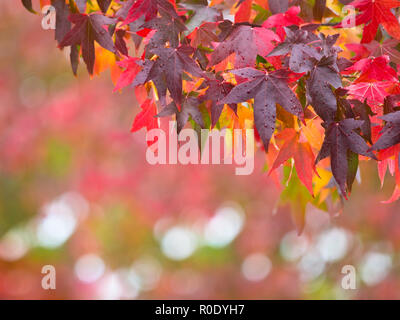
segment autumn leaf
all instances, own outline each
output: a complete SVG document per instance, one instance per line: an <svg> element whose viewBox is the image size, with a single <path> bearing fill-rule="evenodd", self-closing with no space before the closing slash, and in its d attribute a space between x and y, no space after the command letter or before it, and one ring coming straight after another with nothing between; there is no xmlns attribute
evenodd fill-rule
<svg viewBox="0 0 400 320"><path fill-rule="evenodd" d="M174 101L161 110L157 117L164 117L174 115L176 116L177 126L177 133L179 134L184 127L188 121L190 116L200 127L205 128L204 124L203 117L199 109L200 101L194 97L189 97L184 100L181 111L180 109L179 111Z"/></svg>
<svg viewBox="0 0 400 320"><path fill-rule="evenodd" d="M148 99L146 99L144 103L141 106L142 112L138 113L134 120L131 130L131 132L135 132L141 129L142 128L146 128L147 130L148 131L152 129L158 128L158 120L154 117L157 113L157 108L155 104L152 100Z"/></svg>
<svg viewBox="0 0 400 320"><path fill-rule="evenodd" d="M379 25L382 25L384 29L388 32L388 34L397 39L400 39L400 26L398 21L391 11L394 8L400 7L400 1L394 0L356 0L351 3L354 8L358 9L360 13L355 16L355 24L356 26L364 24L363 33L361 43L368 43L373 41L378 30ZM346 27L346 24L340 24L339 27Z"/></svg>
<svg viewBox="0 0 400 320"><path fill-rule="evenodd" d="M295 95L288 85L287 80L288 73L282 70L271 73L267 73L253 68L246 68L230 71L239 76L250 80L240 84L233 88L227 96L220 102L226 104L244 102L250 99L254 98L254 120L256 128L262 140L265 149L267 152L269 143L275 129L276 115L276 104L280 105L287 111L303 120L303 110L300 103Z"/></svg>
<svg viewBox="0 0 400 320"><path fill-rule="evenodd" d="M221 62L235 52L235 67L238 68L253 66L256 60L257 55L264 56L272 50L274 46L272 41L279 41L279 37L275 33L268 29L264 28L247 26L245 25L240 25L233 28L228 37L221 43L217 47L211 55L210 65L212 66Z"/></svg>
<svg viewBox="0 0 400 320"><path fill-rule="evenodd" d="M362 120L346 119L337 122L325 123L326 132L324 141L321 149L317 157L316 162L317 163L321 160L330 156L331 168L334 177L338 185L343 196L347 199L347 192L351 190L351 186L348 182L348 175L353 173L348 169L351 167L354 155L348 153L351 152L357 155L362 155L376 159L369 147L360 135L359 135L353 130L360 128L363 122Z"/></svg>
<svg viewBox="0 0 400 320"><path fill-rule="evenodd" d="M128 14L124 22L126 25L136 20L142 16L144 16L146 21L156 18L158 11L161 9L168 13L175 18L178 18L174 5L173 6L174 1L164 0L138 0L134 2L131 0L131 6L129 9Z"/></svg>
<svg viewBox="0 0 400 320"><path fill-rule="evenodd" d="M207 82L208 86L207 90L204 95L200 97L202 101L206 100L210 100L212 102L211 107L211 124L213 128L218 120L221 114L224 104L219 102L225 98L233 88L232 84L227 82L212 79ZM236 112L237 106L235 103L229 105L232 110Z"/></svg>
<svg viewBox="0 0 400 320"><path fill-rule="evenodd" d="M372 150L379 150L388 148L395 145L395 144L400 143L400 111L395 111L397 112L390 113L380 117L380 118L386 122L386 123L381 133L382 134L376 143L373 145Z"/></svg>
<svg viewBox="0 0 400 320"><path fill-rule="evenodd" d="M88 15L84 14L72 14L69 18L74 25L74 27L65 35L64 39L60 42L59 46L61 49L67 46L81 45L83 59L85 62L89 73L93 74L94 63L95 59L95 48L94 43L95 41L103 47L111 52L116 53L116 50L114 44L110 35L104 26L110 24L115 23L114 19L106 17L100 14L92 14Z"/></svg>
<svg viewBox="0 0 400 320"><path fill-rule="evenodd" d="M140 66L137 62L140 60L138 58L134 58L130 57L117 63L120 67L125 69L120 76L117 83L116 84L114 90L114 92L119 90L127 86L132 84L137 74L138 74L140 70Z"/></svg>
<svg viewBox="0 0 400 320"><path fill-rule="evenodd" d="M397 81L397 77L396 72L393 68L388 65L389 61L389 57L386 55L374 58L365 58L358 61L349 68L346 69L346 71L361 72L360 76L353 82L356 83L360 82L381 81L390 81L394 82Z"/></svg>
<svg viewBox="0 0 400 320"><path fill-rule="evenodd" d="M300 134L291 128L287 128L282 131L275 138L284 142L269 172L269 174L287 161L288 159L293 158L295 167L299 178L309 191L311 195L314 195L312 185L313 173L316 173L315 164L315 157L311 148L308 142L300 142Z"/></svg>

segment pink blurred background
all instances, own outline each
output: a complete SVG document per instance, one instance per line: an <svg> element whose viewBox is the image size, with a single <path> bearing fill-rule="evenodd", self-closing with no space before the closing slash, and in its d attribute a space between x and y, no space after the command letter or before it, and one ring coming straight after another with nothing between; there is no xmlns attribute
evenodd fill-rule
<svg viewBox="0 0 400 320"><path fill-rule="evenodd" d="M72 75L66 55L56 48L53 31L41 29L41 16L26 12L18 1L1 1L0 6L0 209L0 299L371 299L400 299L399 251L400 247L400 204L380 204L391 195L393 184L390 177L381 191L375 164L363 162L361 170L362 184L356 186L341 215L334 217L311 206L307 209L307 223L302 235L298 236L287 207L278 206L280 191L263 170L264 154L257 152L255 172L249 176L235 176L233 166L184 166L180 165L150 166L145 159L145 132L130 134L130 126L139 109L130 89L115 94L108 70L91 80L81 64L77 79ZM345 264L354 266L357 274L357 289L348 291L342 288L342 268ZM52 264L56 270L56 290L43 290L41 268Z"/></svg>

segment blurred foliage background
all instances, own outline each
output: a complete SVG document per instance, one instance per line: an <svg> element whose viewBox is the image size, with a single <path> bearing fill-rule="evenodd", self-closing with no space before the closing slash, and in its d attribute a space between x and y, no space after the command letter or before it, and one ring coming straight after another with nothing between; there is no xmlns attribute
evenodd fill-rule
<svg viewBox="0 0 400 320"><path fill-rule="evenodd" d="M231 166L149 166L145 159L146 145L143 132L132 135L129 131L132 120L138 109L132 92L114 93L108 70L91 80L85 71L74 79L66 56L56 48L52 32L41 29L41 16L28 14L17 1L0 1L0 12L0 299L304 299L400 299L399 255L400 245L400 203L381 204L390 196L394 183L389 179L381 191L375 164L363 162L361 173L362 185L356 185L341 214L335 216L308 206L305 231L298 237L288 207L277 206L280 191L263 170L264 156L259 151L254 172L251 176L235 176ZM57 273L57 290L43 290L41 286L43 265L54 265ZM354 265L357 276L357 289L348 291L341 287L344 265Z"/></svg>

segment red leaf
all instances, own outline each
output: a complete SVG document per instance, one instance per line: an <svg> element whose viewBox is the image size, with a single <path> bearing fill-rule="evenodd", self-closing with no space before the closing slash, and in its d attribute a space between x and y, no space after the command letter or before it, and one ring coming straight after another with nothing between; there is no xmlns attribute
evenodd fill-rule
<svg viewBox="0 0 400 320"><path fill-rule="evenodd" d="M361 12L356 16L355 21L356 26L364 24L363 35L361 42L364 43L368 43L374 40L376 34L380 23L388 33L393 37L400 40L400 26L398 21L391 11L392 8L400 7L400 2L396 0L356 0L350 4ZM337 27L345 27L345 25L341 24Z"/></svg>
<svg viewBox="0 0 400 320"><path fill-rule="evenodd" d="M299 134L294 129L290 128L285 128L280 134L276 136L276 139L285 141L278 154L271 169L270 168L269 174L285 162L290 158L294 158L294 163L298 177L313 196L312 182L313 172L316 172L315 167L315 159L314 155L310 146L307 142L299 142Z"/></svg>
<svg viewBox="0 0 400 320"><path fill-rule="evenodd" d="M148 131L155 128L159 128L157 118L153 117L157 114L157 108L155 104L152 100L148 99L141 105L142 111L135 117L131 130L131 132L135 132L139 130L144 127L146 127L147 131Z"/></svg>
<svg viewBox="0 0 400 320"><path fill-rule="evenodd" d="M135 58L131 58L130 56L130 58L117 62L118 66L125 68L117 82L115 87L114 92L119 90L133 83L134 79L141 69L141 68L136 62L140 60L141 59Z"/></svg>

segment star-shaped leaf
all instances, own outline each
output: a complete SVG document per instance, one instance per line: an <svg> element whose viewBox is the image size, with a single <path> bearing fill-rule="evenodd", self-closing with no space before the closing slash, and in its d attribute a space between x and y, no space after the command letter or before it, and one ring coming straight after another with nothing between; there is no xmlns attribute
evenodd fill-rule
<svg viewBox="0 0 400 320"><path fill-rule="evenodd" d="M201 103L197 98L193 97L187 97L183 102L182 107L180 112L175 103L176 102L172 102L157 114L157 117L164 117L174 115L176 116L177 126L177 133L179 134L184 127L188 121L190 116L201 128L204 128L204 124L203 117L199 108L199 106Z"/></svg>
<svg viewBox="0 0 400 320"><path fill-rule="evenodd" d="M284 141L284 143L280 149L278 154L270 170L270 173L281 165L285 162L290 158L294 158L294 163L298 176L301 181L307 188L313 196L312 180L314 172L316 173L315 164L315 158L309 143L305 141L301 142L300 139L300 134L291 128L286 128L276 136L276 139Z"/></svg>
<svg viewBox="0 0 400 320"><path fill-rule="evenodd" d="M385 115L380 117L380 118L386 122L386 123L381 133L382 134L376 143L373 145L372 150L379 150L388 148L395 145L395 144L400 143L400 111L396 111Z"/></svg>
<svg viewBox="0 0 400 320"><path fill-rule="evenodd" d="M138 0L134 2L131 2L128 13L124 22L126 24L133 22L142 16L144 16L146 21L156 18L159 10L161 9L168 13L175 18L178 18L178 14L176 13L175 8L172 1L166 0Z"/></svg>
<svg viewBox="0 0 400 320"><path fill-rule="evenodd" d="M354 155L348 152L352 152L358 155L363 155L368 157L375 158L374 154L369 150L370 148L361 136L354 131L362 126L363 120L345 119L338 122L332 122L324 124L326 130L324 142L316 160L317 164L321 160L330 156L331 168L334 177L339 187L341 192L346 199L347 195L347 192L351 190L351 185L347 182L351 181L351 177L348 177L348 173L353 174L351 170L349 170L354 161Z"/></svg>
<svg viewBox="0 0 400 320"><path fill-rule="evenodd" d="M103 26L115 23L114 19L106 17L101 14L92 14L88 15L84 14L72 14L69 18L74 25L74 27L65 35L64 39L60 42L59 47L62 48L68 46L81 45L83 59L85 62L89 73L93 74L94 63L95 59L95 50L94 41L95 41L104 48L116 54L116 50L111 35Z"/></svg>
<svg viewBox="0 0 400 320"><path fill-rule="evenodd" d="M201 77L205 75L197 64L189 56L193 53L194 49L188 46L181 46L178 48L166 48L162 47L154 49L153 52L159 57L155 60L146 60L140 64L144 67L138 74L133 82L133 86L144 84L149 81L153 81L158 91L158 94L163 105L165 102L166 90L168 89L172 97L177 104L180 105L182 101L182 78L183 72L187 72L194 76Z"/></svg>
<svg viewBox="0 0 400 320"><path fill-rule="evenodd" d="M283 70L279 70L275 72L268 73L252 68L245 68L243 69L233 70L232 73L249 80L234 87L228 95L220 102L226 104L242 102L254 98L254 120L256 128L267 152L269 143L275 129L276 115L276 105L278 104L284 108L288 112L297 116L302 120L304 116L302 107L296 96L287 84L288 73Z"/></svg>
<svg viewBox="0 0 400 320"><path fill-rule="evenodd" d="M208 100L212 101L211 110L211 123L214 127L220 116L224 106L224 104L219 102L227 96L232 89L233 85L227 82L221 81L214 79L212 79L208 81L207 80L208 88L204 95L199 98L203 101ZM237 106L235 103L229 104L229 105L232 110L236 112Z"/></svg>
<svg viewBox="0 0 400 320"><path fill-rule="evenodd" d="M361 12L355 17L355 24L356 26L364 24L363 33L361 43L369 43L375 38L379 25L382 25L389 35L397 39L400 39L400 27L399 22L395 15L390 10L394 8L400 7L400 1L394 0L355 0L350 4ZM347 27L347 19L345 23L341 23L338 27Z"/></svg>
<svg viewBox="0 0 400 320"><path fill-rule="evenodd" d="M235 59L235 67L240 68L251 66L253 66L256 60L257 55L265 56L269 52L271 51L274 46L272 41L279 41L279 37L271 30L265 28L246 26L248 25L240 25L233 28L229 36L221 43L217 47L211 55L210 65L214 65L220 63L229 56L234 53L236 54Z"/></svg>

